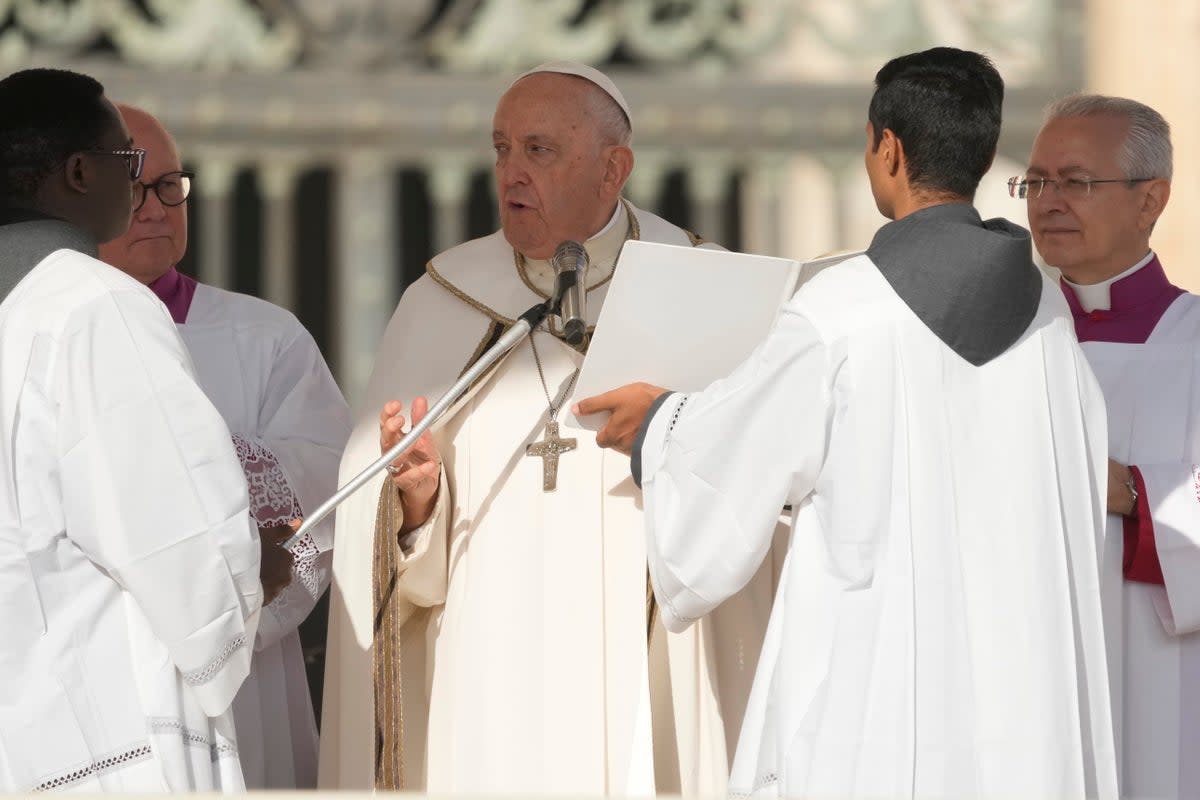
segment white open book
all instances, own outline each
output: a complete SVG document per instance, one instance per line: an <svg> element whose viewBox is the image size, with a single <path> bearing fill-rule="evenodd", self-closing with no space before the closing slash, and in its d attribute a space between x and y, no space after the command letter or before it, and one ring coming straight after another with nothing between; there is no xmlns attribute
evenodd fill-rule
<svg viewBox="0 0 1200 800"><path fill-rule="evenodd" d="M801 284L822 269L859 253L840 254L807 262L724 251L633 241L625 243L571 401L572 403L639 380L680 391L697 391L731 372L767 336L783 306ZM564 425L595 431L604 425L607 414L597 414L577 419L568 411Z"/></svg>

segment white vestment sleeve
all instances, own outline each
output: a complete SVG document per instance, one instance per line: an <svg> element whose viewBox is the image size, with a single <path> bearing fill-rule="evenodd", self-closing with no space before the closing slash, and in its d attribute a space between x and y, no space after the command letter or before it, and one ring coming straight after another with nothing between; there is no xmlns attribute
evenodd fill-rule
<svg viewBox="0 0 1200 800"><path fill-rule="evenodd" d="M350 428L348 408L312 337L297 323L294 337L273 360L255 437L242 434L234 436L250 488L251 509L261 527L285 523L316 507L336 491L338 466ZM298 628L311 612L329 584L331 576L333 518L328 519L294 546L293 580L264 610L255 644L256 650L268 647ZM254 471L243 452L252 451Z"/></svg>
<svg viewBox="0 0 1200 800"><path fill-rule="evenodd" d="M291 548L294 561L291 581L265 608L261 617L255 642L255 650L262 650L280 641L283 637L296 630L310 614L329 584L332 561L332 550L319 551L311 534L307 534Z"/></svg>
<svg viewBox="0 0 1200 800"><path fill-rule="evenodd" d="M1200 629L1200 549L1200 467L1182 463L1136 465L1142 475L1151 512L1155 545L1165 584L1165 591L1157 591L1153 596L1156 609L1167 632L1173 635L1187 634Z"/></svg>
<svg viewBox="0 0 1200 800"><path fill-rule="evenodd" d="M189 358L164 309L148 293L118 292L99 298L64 335L54 374L58 407L59 455L66 531L73 542L132 595L207 714L217 717L228 708L250 667L250 649L262 599L257 532L249 515L245 482L224 422L192 377Z"/></svg>
<svg viewBox="0 0 1200 800"><path fill-rule="evenodd" d="M434 510L425 524L406 535L401 542L400 573L397 585L399 592L416 606L431 607L445 603L448 585L447 550L448 546L450 511L448 484L446 471L443 465L440 477L440 488Z"/></svg>
<svg viewBox="0 0 1200 800"><path fill-rule="evenodd" d="M832 415L826 349L814 327L790 304L766 341L727 378L716 382L700 393L669 397L649 423L641 451L650 573L667 629L678 632L740 590L754 574L770 546L782 505L804 499L812 490L824 460Z"/></svg>
<svg viewBox="0 0 1200 800"><path fill-rule="evenodd" d="M310 334L297 323L296 336L275 359L264 394L264 405L260 412L257 441L275 456L303 511L312 511L336 491L339 463L351 429L350 415L344 399ZM313 531L314 545L323 553L333 547L333 522L332 517ZM322 586L329 584L327 573Z"/></svg>

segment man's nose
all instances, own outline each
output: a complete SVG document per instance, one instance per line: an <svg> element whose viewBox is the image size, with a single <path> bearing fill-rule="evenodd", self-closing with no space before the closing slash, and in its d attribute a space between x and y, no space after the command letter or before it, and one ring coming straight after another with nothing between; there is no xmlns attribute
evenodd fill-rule
<svg viewBox="0 0 1200 800"><path fill-rule="evenodd" d="M1039 196L1029 198L1029 212L1031 217L1037 214L1044 214L1054 212L1062 212L1066 210L1066 205L1063 192L1059 188L1057 184L1047 182Z"/></svg>
<svg viewBox="0 0 1200 800"><path fill-rule="evenodd" d="M519 156L510 155L497 164L496 169L497 180L500 185L511 185L528 183L529 179L528 171Z"/></svg>
<svg viewBox="0 0 1200 800"><path fill-rule="evenodd" d="M144 199L141 206L135 213L137 219L152 220L157 220L162 219L165 215L165 208L162 203L157 194L152 188L144 188Z"/></svg>

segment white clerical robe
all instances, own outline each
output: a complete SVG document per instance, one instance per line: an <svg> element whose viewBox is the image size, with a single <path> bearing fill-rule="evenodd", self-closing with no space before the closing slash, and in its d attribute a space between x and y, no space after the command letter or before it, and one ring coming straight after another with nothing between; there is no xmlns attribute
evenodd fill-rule
<svg viewBox="0 0 1200 800"><path fill-rule="evenodd" d="M142 285L107 265L72 250L57 250L33 268L0 306L0 532L0 789L11 791L63 790L124 792L237 791L243 788L230 705L247 672L261 598L258 535L248 514L246 486L226 426L193 379L190 360L163 305Z"/></svg>
<svg viewBox="0 0 1200 800"><path fill-rule="evenodd" d="M764 344L730 376L693 395L669 395L647 426L641 452L652 578L668 628L681 631L739 589L756 569L770 541L772 517L783 501L795 505L792 538L731 776L732 791L791 797L1115 797L1116 776L1105 668L1099 581L1099 549L1105 469L1103 401L1074 339L1072 325L1058 287L1044 280L1036 317L1013 346L982 366L973 366L943 344L905 304L865 254L826 271L801 288Z"/></svg>
<svg viewBox="0 0 1200 800"><path fill-rule="evenodd" d="M647 577L639 492L630 479L628 458L596 447L592 433L562 429L577 445L559 460L556 492L544 492L542 460L526 456L526 446L544 437L548 399L562 394L583 357L555 337L537 331L534 338L545 377L545 391L528 341L512 352L434 434L445 463L437 511L406 552L396 590L403 602L403 759L406 787L434 792L650 795L657 789L712 796L724 794L728 763L724 705L740 717L765 623L770 591L761 589L732 611L759 615L726 624L732 642L720 653L707 622L681 635L668 635L657 622L647 648ZM540 300L529 273L518 270L514 253L500 232L442 253L403 297L385 335L366 397L342 463L343 482L378 457L378 416L385 400L440 396L484 345L493 325L501 326ZM379 488L363 491L338 510L322 740L321 787L370 789L377 766L372 683L372 538ZM586 244L592 256L587 313L593 325L606 292L605 269L610 269L625 235L685 246L694 243L686 232L623 202L610 226ZM651 672L657 690L651 714Z"/></svg>
<svg viewBox="0 0 1200 800"><path fill-rule="evenodd" d="M290 312L257 298L198 283L180 333L194 362L198 381L228 425L249 484L251 511L260 527L285 524L317 506L336 490L337 467L350 428L348 408L312 337ZM250 673L235 699L233 710L246 785L251 789L315 788L317 773L317 730L298 629L329 584L333 534L331 521L318 527L294 547L293 582L264 609L255 641Z"/></svg>
<svg viewBox="0 0 1200 800"><path fill-rule="evenodd" d="M1122 581L1123 534L1121 517L1109 516L1105 565L1111 593L1106 597L1108 641L1124 793L1137 798L1183 798L1200 796L1200 648L1200 468L1200 416L1196 412L1200 390L1200 297L1188 294L1175 299L1143 344L1085 342L1082 346L1104 392L1108 410L1110 456L1119 462L1136 465L1142 474L1153 521L1154 538L1165 586Z"/></svg>

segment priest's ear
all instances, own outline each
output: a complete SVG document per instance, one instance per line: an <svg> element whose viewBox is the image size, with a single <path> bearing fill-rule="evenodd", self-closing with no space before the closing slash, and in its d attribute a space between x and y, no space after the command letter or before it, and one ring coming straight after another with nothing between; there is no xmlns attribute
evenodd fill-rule
<svg viewBox="0 0 1200 800"><path fill-rule="evenodd" d="M94 180L92 161L82 152L75 152L70 155L63 168L63 174L67 189L71 192L81 194L87 194Z"/></svg>
<svg viewBox="0 0 1200 800"><path fill-rule="evenodd" d="M613 197L619 196L632 171L634 164L634 154L629 146L618 144L605 145L602 155L604 162L604 172L602 180L602 191L605 196L611 195Z"/></svg>
<svg viewBox="0 0 1200 800"><path fill-rule="evenodd" d="M1171 188L1170 183L1167 179L1158 178L1150 181L1145 184L1138 212L1139 229L1149 231L1153 230L1155 224L1162 213L1169 199Z"/></svg>
<svg viewBox="0 0 1200 800"><path fill-rule="evenodd" d="M904 155L903 145L901 141L890 128L885 127L876 148L888 176L895 177L903 167Z"/></svg>

